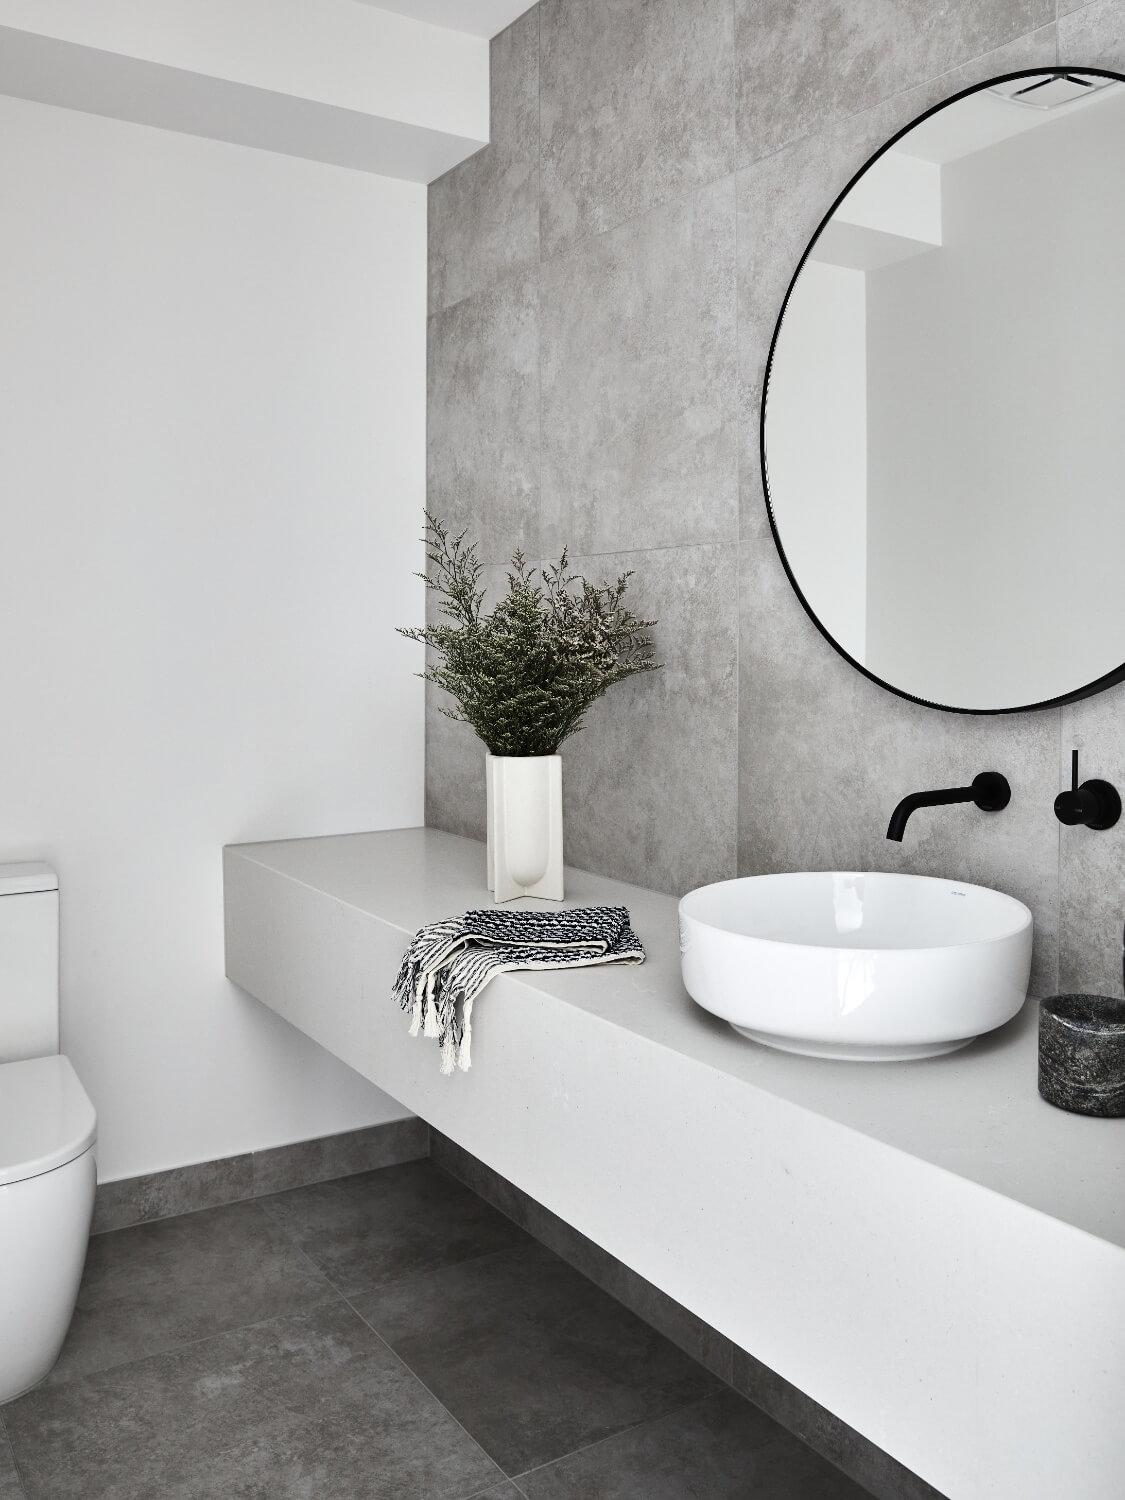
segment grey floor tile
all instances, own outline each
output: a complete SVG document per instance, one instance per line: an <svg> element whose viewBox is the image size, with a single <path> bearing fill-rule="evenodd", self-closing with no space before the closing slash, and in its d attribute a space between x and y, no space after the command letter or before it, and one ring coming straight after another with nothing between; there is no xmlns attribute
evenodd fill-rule
<svg viewBox="0 0 1125 1500"><path fill-rule="evenodd" d="M18 1474L13 1454L7 1439L2 1420L0 1420L0 1500L25 1500L25 1493Z"/></svg>
<svg viewBox="0 0 1125 1500"><path fill-rule="evenodd" d="M294 1190L261 1200L263 1208L346 1295L362 1291L399 1279L487 1254L525 1240L524 1232L426 1160Z"/></svg>
<svg viewBox="0 0 1125 1500"><path fill-rule="evenodd" d="M677 1409L716 1388L717 1382L679 1350L543 1247L533 1244L382 1288L354 1304L509 1475L531 1469L637 1423Z"/></svg>
<svg viewBox="0 0 1125 1500"><path fill-rule="evenodd" d="M700 1404L619 1435L518 1479L528 1500L677 1500L824 1500L865 1500L867 1493L732 1392L721 1392Z"/></svg>
<svg viewBox="0 0 1125 1500"><path fill-rule="evenodd" d="M333 1298L335 1292L282 1230L255 1202L235 1204L100 1235L91 1240L74 1320L58 1364L48 1381L53 1384L163 1351L224 1331Z"/></svg>
<svg viewBox="0 0 1125 1500"><path fill-rule="evenodd" d="M426 1500L470 1496L500 1477L494 1465L370 1329L341 1302L272 1321L31 1394L6 1409L6 1421L31 1500L129 1500L157 1496L188 1500L239 1497L286 1500Z"/></svg>

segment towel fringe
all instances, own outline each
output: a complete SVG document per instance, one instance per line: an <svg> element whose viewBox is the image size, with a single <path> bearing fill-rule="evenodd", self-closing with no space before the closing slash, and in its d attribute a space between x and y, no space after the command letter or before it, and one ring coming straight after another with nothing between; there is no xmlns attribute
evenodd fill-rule
<svg viewBox="0 0 1125 1500"><path fill-rule="evenodd" d="M439 1042L441 1074L471 1069L471 1019L474 999L495 975L509 971L555 969L611 963L639 964L646 960L643 948L629 925L629 914L625 907L594 907L553 912L475 911L421 928L407 948L392 990L401 1009L410 1014L410 1036L420 1035Z"/></svg>
<svg viewBox="0 0 1125 1500"><path fill-rule="evenodd" d="M440 1070L441 1074L447 1076L453 1074L456 1058L456 1051L451 1029L447 1030L441 1041L441 1059Z"/></svg>
<svg viewBox="0 0 1125 1500"><path fill-rule="evenodd" d="M471 1019L474 996L469 996L463 1001L462 1014L462 1033L458 1051L457 1065L461 1071L468 1071L471 1067Z"/></svg>

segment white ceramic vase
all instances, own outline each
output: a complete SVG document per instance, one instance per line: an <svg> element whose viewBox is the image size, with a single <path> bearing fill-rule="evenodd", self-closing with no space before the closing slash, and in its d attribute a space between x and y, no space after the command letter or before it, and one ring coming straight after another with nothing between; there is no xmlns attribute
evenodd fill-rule
<svg viewBox="0 0 1125 1500"><path fill-rule="evenodd" d="M561 778L561 757L557 755L526 757L497 757L486 753L487 856L487 884L498 903L526 895L561 901L564 895Z"/></svg>

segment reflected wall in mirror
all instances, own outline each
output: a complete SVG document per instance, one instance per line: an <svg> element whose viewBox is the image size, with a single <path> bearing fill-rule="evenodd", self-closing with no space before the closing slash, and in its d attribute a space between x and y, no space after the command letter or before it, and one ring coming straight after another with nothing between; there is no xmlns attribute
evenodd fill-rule
<svg viewBox="0 0 1125 1500"><path fill-rule="evenodd" d="M1076 699L1125 677L1125 79L1096 70L1010 75L983 85L926 114L882 149L842 195L808 247L787 295L770 353L762 421L762 454L771 524L787 570L806 608L837 649L886 688L930 704L966 712L1000 712Z"/></svg>

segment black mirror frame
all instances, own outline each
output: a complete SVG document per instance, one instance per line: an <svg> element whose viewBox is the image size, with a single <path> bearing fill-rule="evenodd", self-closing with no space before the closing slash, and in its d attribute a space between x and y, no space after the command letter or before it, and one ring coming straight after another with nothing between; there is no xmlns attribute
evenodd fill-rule
<svg viewBox="0 0 1125 1500"><path fill-rule="evenodd" d="M855 660L822 623L803 592L786 556L771 500L765 441L766 417L770 379L776 349L789 303L802 271L816 243L844 199L875 162L922 121L966 97L1003 82L1021 78L1080 73L1125 83L1125 75L1107 68L1059 64L1009 71L962 89L916 116L875 151L845 185L821 220L803 252L787 288L773 332L766 361L759 418L759 445L765 504L774 543L792 589L817 630L850 666L886 691L914 703L944 712L980 716L1040 711L1073 703L1125 682L1125 661L1116 669L1068 693L1036 703L999 708L970 708L938 703L913 694L882 679Z"/></svg>

